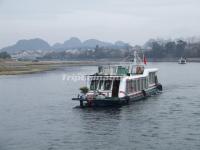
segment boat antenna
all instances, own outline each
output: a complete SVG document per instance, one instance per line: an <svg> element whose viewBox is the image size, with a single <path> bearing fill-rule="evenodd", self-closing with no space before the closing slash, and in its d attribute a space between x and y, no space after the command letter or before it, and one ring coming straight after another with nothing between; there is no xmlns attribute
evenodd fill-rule
<svg viewBox="0 0 200 150"><path fill-rule="evenodd" d="M141 63L141 58L139 56L137 51L135 49L134 54L134 64L136 65L140 65Z"/></svg>

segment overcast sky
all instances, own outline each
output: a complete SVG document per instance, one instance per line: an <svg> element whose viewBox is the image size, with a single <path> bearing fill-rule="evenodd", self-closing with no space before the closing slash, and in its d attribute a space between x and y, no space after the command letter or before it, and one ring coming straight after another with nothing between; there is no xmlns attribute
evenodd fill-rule
<svg viewBox="0 0 200 150"><path fill-rule="evenodd" d="M20 39L27 39L39 37L47 41L51 44L58 42L62 42L72 36L78 37L82 40L92 38L96 38L100 40L108 41L112 42L118 40L123 40L132 44L142 44L150 38L174 38L196 36L200 36L200 0L0 0L0 48L14 43Z"/></svg>

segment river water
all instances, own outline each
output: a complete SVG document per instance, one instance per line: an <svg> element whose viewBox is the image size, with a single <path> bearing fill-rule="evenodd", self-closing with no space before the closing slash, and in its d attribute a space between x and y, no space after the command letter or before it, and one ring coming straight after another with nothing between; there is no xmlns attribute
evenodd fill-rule
<svg viewBox="0 0 200 150"><path fill-rule="evenodd" d="M94 66L80 67L69 67L62 70L29 75L7 76L0 76L0 150L92 150L96 149L115 150L128 150L132 149L141 150L154 149L161 150L167 150L171 149L176 150L200 150L200 65L197 63L189 63L185 65L180 65L176 63L153 63L149 65L159 68L159 72L158 77L164 88L163 93L138 102L133 103L129 105L116 108L88 108L82 109L78 107L78 103L70 100L72 97L77 95L79 87L84 85L84 81L66 80L66 77L79 74L88 74L93 73L98 69Z"/></svg>

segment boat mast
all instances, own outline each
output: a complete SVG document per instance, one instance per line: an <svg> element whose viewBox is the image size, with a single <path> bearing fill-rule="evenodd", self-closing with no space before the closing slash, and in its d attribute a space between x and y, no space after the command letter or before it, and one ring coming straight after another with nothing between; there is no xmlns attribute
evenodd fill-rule
<svg viewBox="0 0 200 150"><path fill-rule="evenodd" d="M134 63L136 66L141 65L141 59L138 54L136 50L134 52Z"/></svg>

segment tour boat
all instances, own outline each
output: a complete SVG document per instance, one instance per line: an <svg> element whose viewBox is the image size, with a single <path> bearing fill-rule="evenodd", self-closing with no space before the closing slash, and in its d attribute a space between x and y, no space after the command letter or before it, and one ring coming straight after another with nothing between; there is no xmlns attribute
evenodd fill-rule
<svg viewBox="0 0 200 150"><path fill-rule="evenodd" d="M85 88L85 92L82 92L82 94L78 94L77 98L73 98L72 100L80 101L80 107L87 106L93 107L98 106L109 106L129 104L130 102L140 100L150 96L158 94L162 91L162 85L158 81L157 73L159 69L155 68L145 68L146 62L146 58L144 58L144 65L136 52L134 54L134 62L127 63L122 65L116 65L98 66L98 72L94 74L90 75L86 75L87 83Z"/></svg>
<svg viewBox="0 0 200 150"><path fill-rule="evenodd" d="M186 58L181 57L178 62L180 63L178 64L186 64L187 63Z"/></svg>

